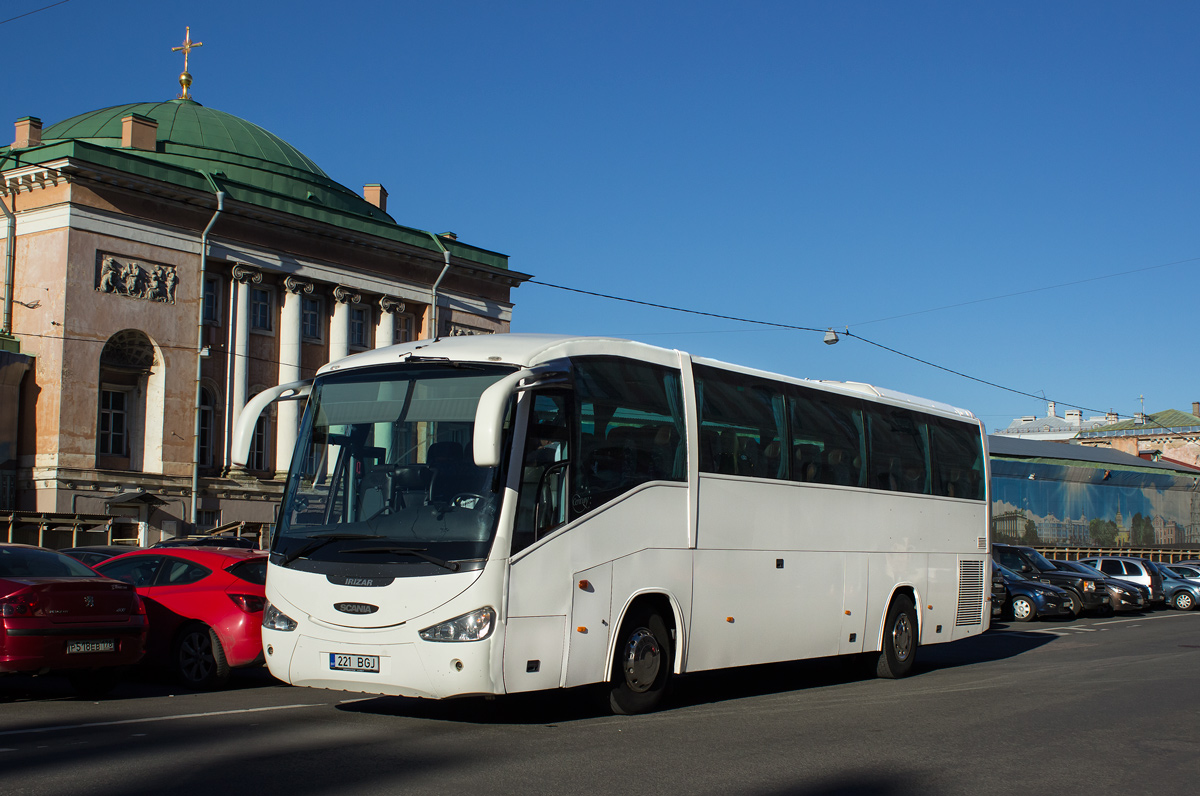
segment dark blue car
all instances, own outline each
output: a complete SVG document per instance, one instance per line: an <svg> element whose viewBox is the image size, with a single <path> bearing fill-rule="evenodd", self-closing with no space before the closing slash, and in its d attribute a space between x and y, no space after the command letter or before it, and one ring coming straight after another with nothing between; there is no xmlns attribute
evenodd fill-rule
<svg viewBox="0 0 1200 796"><path fill-rule="evenodd" d="M993 580L999 579L1004 582L1006 594L1004 609L1015 621L1031 621L1037 617L1062 616L1072 616L1072 603L1070 595L1066 590L1050 584L1026 579L993 561Z"/></svg>

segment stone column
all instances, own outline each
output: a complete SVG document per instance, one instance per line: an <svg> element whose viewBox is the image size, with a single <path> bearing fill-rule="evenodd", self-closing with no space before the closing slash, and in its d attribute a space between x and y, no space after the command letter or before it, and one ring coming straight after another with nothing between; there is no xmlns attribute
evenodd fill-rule
<svg viewBox="0 0 1200 796"><path fill-rule="evenodd" d="M284 281L284 289L280 295L282 304L279 327L279 360L278 382L282 384L297 381L301 378L302 310L304 296L313 293L314 284L288 275ZM286 476L297 437L301 401L281 401L276 404L277 419L276 428L276 478L281 479Z"/></svg>
<svg viewBox="0 0 1200 796"><path fill-rule="evenodd" d="M382 348L395 344L396 314L404 312L405 304L400 300L387 296L382 296L379 301L381 311L375 334L375 348Z"/></svg>
<svg viewBox="0 0 1200 796"><path fill-rule="evenodd" d="M340 285L333 289L334 307L330 329L329 356L329 361L334 362L349 355L350 309L350 304L357 304L361 302L361 296L355 289Z"/></svg>
<svg viewBox="0 0 1200 796"><path fill-rule="evenodd" d="M233 430L246 403L248 390L248 360L250 313L250 284L261 284L263 277L262 272L247 265L238 264L233 267L232 278L233 293L230 312L230 338L232 342L227 370L228 380L226 391L228 405L224 461L227 469L232 466L231 453Z"/></svg>

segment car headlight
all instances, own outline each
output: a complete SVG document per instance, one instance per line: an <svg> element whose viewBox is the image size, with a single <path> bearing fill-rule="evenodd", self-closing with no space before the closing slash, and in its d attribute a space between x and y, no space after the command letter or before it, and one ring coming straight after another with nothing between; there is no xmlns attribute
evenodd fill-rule
<svg viewBox="0 0 1200 796"><path fill-rule="evenodd" d="M297 627L297 622L280 611L267 600L263 613L262 628L284 631L294 631Z"/></svg>
<svg viewBox="0 0 1200 796"><path fill-rule="evenodd" d="M419 635L423 640L441 642L456 642L477 641L485 639L491 634L495 626L496 612L492 607L484 607L474 611L424 629L419 631Z"/></svg>
<svg viewBox="0 0 1200 796"><path fill-rule="evenodd" d="M1096 585L1094 581L1083 581L1083 591L1095 591Z"/></svg>
<svg viewBox="0 0 1200 796"><path fill-rule="evenodd" d="M1051 593L1046 590L1038 588L1034 588L1036 589L1032 589L1033 593L1039 596L1047 596Z"/></svg>

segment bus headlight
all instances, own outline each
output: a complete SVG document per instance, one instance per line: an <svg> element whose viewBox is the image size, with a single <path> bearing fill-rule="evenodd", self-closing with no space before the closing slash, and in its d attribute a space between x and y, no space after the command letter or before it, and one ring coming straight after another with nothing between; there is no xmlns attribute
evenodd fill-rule
<svg viewBox="0 0 1200 796"><path fill-rule="evenodd" d="M423 640L442 642L454 642L477 641L485 639L491 634L495 625L496 613L492 607L485 607L419 631L419 635Z"/></svg>
<svg viewBox="0 0 1200 796"><path fill-rule="evenodd" d="M262 627L275 630L284 631L294 631L297 627L297 622L281 612L273 605L268 601L265 606L263 613Z"/></svg>

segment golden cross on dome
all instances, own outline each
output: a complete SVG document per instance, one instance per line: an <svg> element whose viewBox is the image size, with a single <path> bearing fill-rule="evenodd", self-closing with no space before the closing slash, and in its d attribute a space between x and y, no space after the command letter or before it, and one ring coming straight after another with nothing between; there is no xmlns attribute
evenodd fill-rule
<svg viewBox="0 0 1200 796"><path fill-rule="evenodd" d="M192 78L188 70L189 66L189 54L191 49L203 46L203 42L192 42L190 39L190 26L185 27L185 40L182 46L172 48L172 52L183 52L185 60L184 65L184 71L180 74L179 79L182 90L179 99L190 99L189 89L192 82Z"/></svg>

